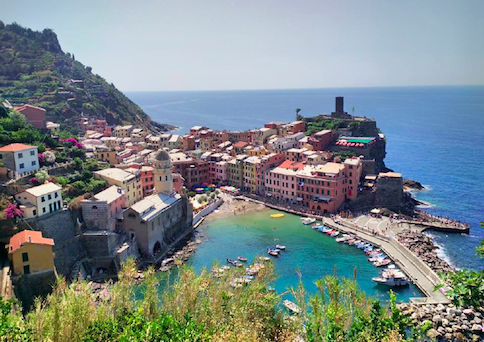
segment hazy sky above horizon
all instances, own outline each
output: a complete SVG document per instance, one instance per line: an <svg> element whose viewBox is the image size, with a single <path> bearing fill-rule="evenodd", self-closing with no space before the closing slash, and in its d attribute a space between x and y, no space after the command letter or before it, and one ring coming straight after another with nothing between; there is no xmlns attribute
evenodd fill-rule
<svg viewBox="0 0 484 342"><path fill-rule="evenodd" d="M6 23L14 22L39 31L47 27L57 32L63 50L74 54L77 59L123 91L261 89L335 87L484 84L484 0L409 0L405 1L389 0L295 0L221 0L199 1L178 0L106 1L86 0L78 1L26 0L22 1L0 0L2 11L0 19Z"/></svg>

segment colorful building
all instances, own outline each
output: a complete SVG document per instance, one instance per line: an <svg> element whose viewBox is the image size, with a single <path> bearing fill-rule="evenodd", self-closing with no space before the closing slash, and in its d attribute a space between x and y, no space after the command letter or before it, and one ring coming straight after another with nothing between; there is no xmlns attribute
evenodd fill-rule
<svg viewBox="0 0 484 342"><path fill-rule="evenodd" d="M35 171L39 169L38 150L38 146L33 146L17 143L12 143L14 144L7 145L0 148L0 162L2 162L7 169L17 174L23 174L29 172Z"/></svg>
<svg viewBox="0 0 484 342"><path fill-rule="evenodd" d="M27 104L20 107L15 107L14 109L18 111L24 115L29 123L32 124L33 127L41 129L46 128L46 110L42 108Z"/></svg>
<svg viewBox="0 0 484 342"><path fill-rule="evenodd" d="M82 212L85 224L88 229L92 229L109 230L114 231L116 227L117 218L121 219L123 210L126 202L123 189L120 187L113 185L90 198L82 201Z"/></svg>
<svg viewBox="0 0 484 342"><path fill-rule="evenodd" d="M297 179L297 172L303 168L305 164L298 162L294 162L286 160L279 166L266 171L265 184L265 196L286 202L295 203L297 202L297 188L298 184Z"/></svg>
<svg viewBox="0 0 484 342"><path fill-rule="evenodd" d="M23 216L26 218L30 218L37 217L57 211L62 210L63 206L62 194L61 193L62 188L54 183L47 183L35 187L29 188L22 192L15 195L15 199L19 204L19 209L23 211Z"/></svg>
<svg viewBox="0 0 484 342"><path fill-rule="evenodd" d="M26 275L32 273L55 270L53 249L54 243L53 239L43 237L40 231L24 230L11 237L8 246L8 256L13 270L12 275Z"/></svg>
<svg viewBox="0 0 484 342"><path fill-rule="evenodd" d="M120 187L123 189L125 196L125 206L130 206L137 202L143 198L143 194L141 182L141 177L139 172L135 175L124 170L117 168L110 168L94 172L95 177L106 180L109 185L115 185Z"/></svg>

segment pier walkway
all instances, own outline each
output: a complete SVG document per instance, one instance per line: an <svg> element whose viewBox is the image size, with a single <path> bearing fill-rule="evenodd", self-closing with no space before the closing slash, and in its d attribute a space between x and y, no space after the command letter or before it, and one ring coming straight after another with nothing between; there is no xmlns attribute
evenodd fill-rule
<svg viewBox="0 0 484 342"><path fill-rule="evenodd" d="M332 228L352 234L371 243L380 247L409 277L428 298L412 298L411 300L416 303L427 304L450 303L449 299L439 291L434 291L435 286L441 282L437 274L427 265L423 262L409 250L394 239L379 235L374 235L366 231L352 227L347 223L343 224L337 223L333 220L329 218L322 218L324 224Z"/></svg>

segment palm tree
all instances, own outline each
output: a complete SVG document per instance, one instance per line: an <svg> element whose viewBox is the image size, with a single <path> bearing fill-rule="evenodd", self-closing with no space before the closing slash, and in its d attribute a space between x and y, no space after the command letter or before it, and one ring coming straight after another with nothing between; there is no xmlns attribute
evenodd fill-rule
<svg viewBox="0 0 484 342"><path fill-rule="evenodd" d="M298 121L300 117L299 113L301 110L302 109L298 108L294 111L296 111L296 121Z"/></svg>

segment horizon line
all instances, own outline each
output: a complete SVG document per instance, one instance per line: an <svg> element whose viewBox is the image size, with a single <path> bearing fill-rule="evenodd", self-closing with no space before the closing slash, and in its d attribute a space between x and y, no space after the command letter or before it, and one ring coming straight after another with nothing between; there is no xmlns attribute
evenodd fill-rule
<svg viewBox="0 0 484 342"><path fill-rule="evenodd" d="M370 89L381 88L412 88L435 87L480 87L484 86L484 83L480 84L451 84L441 85L443 84L435 85L405 85L383 86L351 86L329 87L313 87L291 88L246 88L224 89L197 89L175 90L126 90L118 89L121 91L126 93L130 93L165 92L219 92L242 91L268 91L291 90L308 90L331 89L362 89L366 88Z"/></svg>

